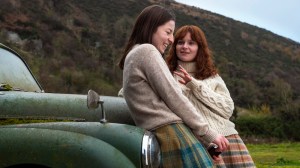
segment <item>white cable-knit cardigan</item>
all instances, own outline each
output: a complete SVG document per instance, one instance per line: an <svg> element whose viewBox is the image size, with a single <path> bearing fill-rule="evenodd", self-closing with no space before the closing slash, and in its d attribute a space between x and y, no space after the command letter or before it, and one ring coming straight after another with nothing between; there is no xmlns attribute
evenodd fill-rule
<svg viewBox="0 0 300 168"><path fill-rule="evenodd" d="M178 77L180 76L174 75L174 77L181 87L184 94L196 108L199 113L202 114L212 129L217 131L220 134L227 136L234 134L238 134L235 128L235 124L229 120L232 115L234 108L234 103L227 88L225 83L222 78L218 75L213 76L204 80L199 80L194 78L196 65L195 62L184 62L178 61L179 65L181 65L192 77L192 81L185 85L181 84L178 80L182 78Z"/></svg>

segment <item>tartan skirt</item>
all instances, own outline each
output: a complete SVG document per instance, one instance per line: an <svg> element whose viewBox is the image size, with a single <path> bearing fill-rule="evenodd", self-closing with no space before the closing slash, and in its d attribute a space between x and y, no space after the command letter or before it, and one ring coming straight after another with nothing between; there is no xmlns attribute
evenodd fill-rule
<svg viewBox="0 0 300 168"><path fill-rule="evenodd" d="M221 155L222 159L214 162L217 168L255 168L255 165L249 152L246 146L238 134L233 134L235 135L226 136L229 142L229 145L227 149Z"/></svg>
<svg viewBox="0 0 300 168"><path fill-rule="evenodd" d="M212 159L203 146L196 138L191 131L185 124L180 123L176 123L161 127L153 131L154 135L155 134L160 145L161 150L162 160L161 167L166 168L207 168L214 167Z"/></svg>

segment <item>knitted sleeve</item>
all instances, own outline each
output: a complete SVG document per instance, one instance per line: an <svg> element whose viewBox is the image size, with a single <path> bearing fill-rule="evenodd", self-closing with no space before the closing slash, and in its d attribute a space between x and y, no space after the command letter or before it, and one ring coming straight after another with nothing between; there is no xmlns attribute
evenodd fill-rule
<svg viewBox="0 0 300 168"><path fill-rule="evenodd" d="M183 94L180 87L177 84L167 66L164 60L160 54L156 49L149 50L143 53L148 55L142 58L144 59L141 64L141 68L144 72L150 85L156 92L170 109L172 111L183 120L184 123L192 129L196 137L200 137L204 139L209 142L212 142L217 136L216 131L210 129L207 123L201 115L197 111L193 105L190 102ZM151 47L155 48L154 46Z"/></svg>
<svg viewBox="0 0 300 168"><path fill-rule="evenodd" d="M227 88L225 83L222 78L218 75L211 79L210 78L211 81L207 83L200 80L196 80L194 77L186 86L190 88L195 97L209 108L214 113L226 119L229 119L232 115L234 108L234 103ZM213 88L207 85L213 85Z"/></svg>

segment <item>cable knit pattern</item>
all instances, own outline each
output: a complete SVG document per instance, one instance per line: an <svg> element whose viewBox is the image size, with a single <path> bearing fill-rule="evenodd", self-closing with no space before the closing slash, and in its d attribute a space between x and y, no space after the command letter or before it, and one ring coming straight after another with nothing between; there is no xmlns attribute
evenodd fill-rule
<svg viewBox="0 0 300 168"><path fill-rule="evenodd" d="M233 123L229 119L233 113L234 107L234 103L227 88L225 83L222 78L218 75L208 78L204 80L198 80L194 78L196 66L195 62L184 62L178 61L179 65L180 65L192 76L192 80L186 86L178 82L182 89L184 94L192 103L196 108L198 112L202 114L209 124L210 127L215 130L222 135L226 136L234 134L238 134ZM174 77L177 81L181 79L176 74Z"/></svg>
<svg viewBox="0 0 300 168"><path fill-rule="evenodd" d="M158 50L152 44L142 44L140 45L136 45L128 54L125 60L123 75L123 95L126 101L136 125L148 130L152 130L167 124L182 122L183 121L194 133L197 138L210 142L212 142L218 135L215 130L210 129L209 125L202 116L182 93L181 89L177 84L169 70L164 60Z"/></svg>

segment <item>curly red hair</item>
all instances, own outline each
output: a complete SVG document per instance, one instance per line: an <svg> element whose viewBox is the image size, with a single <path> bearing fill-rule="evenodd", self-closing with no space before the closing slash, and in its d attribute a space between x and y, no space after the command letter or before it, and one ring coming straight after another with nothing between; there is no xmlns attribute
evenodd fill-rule
<svg viewBox="0 0 300 168"><path fill-rule="evenodd" d="M192 35L191 36L192 40L196 42L198 45L198 51L195 60L197 68L195 76L195 78L202 80L215 75L218 73L212 59L212 53L208 46L208 44L204 33L199 27L192 25L187 25L179 28L176 32L174 38L174 42L170 49L167 58L166 56L166 61L171 72L173 73L176 69L178 65L178 58L176 54L176 46L179 40L183 39L188 32Z"/></svg>

